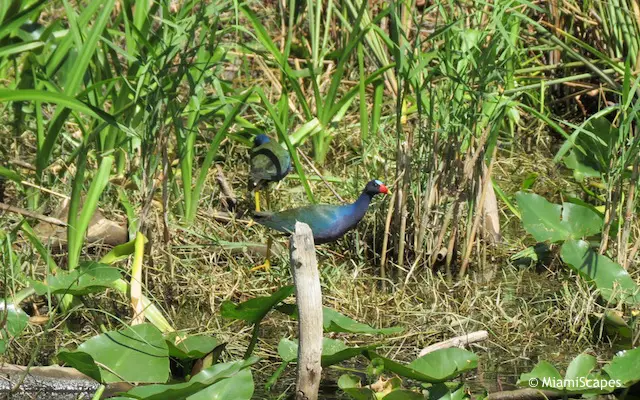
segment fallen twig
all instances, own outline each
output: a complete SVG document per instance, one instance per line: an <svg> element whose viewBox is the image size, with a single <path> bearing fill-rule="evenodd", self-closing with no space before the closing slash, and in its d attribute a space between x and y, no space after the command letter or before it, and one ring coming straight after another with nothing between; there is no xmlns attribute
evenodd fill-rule
<svg viewBox="0 0 640 400"><path fill-rule="evenodd" d="M479 330L481 331L472 332L468 334L455 337L429 346L420 351L419 356L424 356L424 355L437 350L444 349L452 347L461 347L468 346L469 344L485 340L488 338L488 332L485 330Z"/></svg>
<svg viewBox="0 0 640 400"><path fill-rule="evenodd" d="M24 216L36 219L55 225L65 227L68 225L63 221L59 219L51 217L28 210L22 208L9 205L5 203L0 203L0 210L6 211L19 214Z"/></svg>
<svg viewBox="0 0 640 400"><path fill-rule="evenodd" d="M230 211L234 210L237 204L237 199L234 192L232 187L229 184L225 176L221 165L216 164L217 173L216 175L216 179L220 187L223 196L221 196L221 203L226 209Z"/></svg>

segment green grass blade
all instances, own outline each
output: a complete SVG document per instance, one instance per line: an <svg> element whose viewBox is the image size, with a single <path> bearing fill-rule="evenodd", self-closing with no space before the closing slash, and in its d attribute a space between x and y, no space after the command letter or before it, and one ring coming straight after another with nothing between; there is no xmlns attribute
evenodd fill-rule
<svg viewBox="0 0 640 400"><path fill-rule="evenodd" d="M231 110L226 116L221 126L218 130L209 148L202 166L196 183L193 189L192 204L192 208L187 217L187 222L191 223L194 221L197 208L207 174L217 152L220 144L228 134L229 129L237 116L249 97L253 93L250 89L239 99Z"/></svg>
<svg viewBox="0 0 640 400"><path fill-rule="evenodd" d="M95 176L90 186L83 204L81 214L76 218L72 218L72 215L69 216L69 225L68 244L69 250L68 269L71 270L76 268L78 264L86 231L93 216L98 206L98 202L101 195L108 183L111 169L114 160L113 156L105 156L102 160ZM80 196L76 190L73 195ZM74 210L70 207L70 213ZM73 226L71 220L74 220Z"/></svg>

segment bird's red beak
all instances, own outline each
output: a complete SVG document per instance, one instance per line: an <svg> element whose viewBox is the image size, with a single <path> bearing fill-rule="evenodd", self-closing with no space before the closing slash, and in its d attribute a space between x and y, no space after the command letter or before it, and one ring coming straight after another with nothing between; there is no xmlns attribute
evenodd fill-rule
<svg viewBox="0 0 640 400"><path fill-rule="evenodd" d="M387 187L383 184L381 185L380 185L379 189L380 193L387 194L389 193L387 192L389 192Z"/></svg>

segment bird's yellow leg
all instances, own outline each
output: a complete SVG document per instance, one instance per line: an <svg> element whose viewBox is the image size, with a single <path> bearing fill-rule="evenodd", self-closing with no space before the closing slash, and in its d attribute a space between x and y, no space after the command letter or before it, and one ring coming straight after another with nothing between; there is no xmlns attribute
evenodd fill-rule
<svg viewBox="0 0 640 400"><path fill-rule="evenodd" d="M267 272L270 272L271 265L270 262L271 247L272 243L272 239L273 238L269 237L267 243L266 255L264 263L253 268L252 267L252 271L263 269Z"/></svg>
<svg viewBox="0 0 640 400"><path fill-rule="evenodd" d="M260 199L259 192L256 188L255 193L255 206L256 212L260 212Z"/></svg>

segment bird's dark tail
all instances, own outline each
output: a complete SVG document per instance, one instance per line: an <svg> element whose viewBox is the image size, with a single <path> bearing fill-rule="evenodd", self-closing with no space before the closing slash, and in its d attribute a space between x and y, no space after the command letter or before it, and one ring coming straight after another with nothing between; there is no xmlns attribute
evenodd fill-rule
<svg viewBox="0 0 640 400"><path fill-rule="evenodd" d="M252 215L252 217L255 221L259 223L269 218L273 213L271 212L264 212L254 211Z"/></svg>

